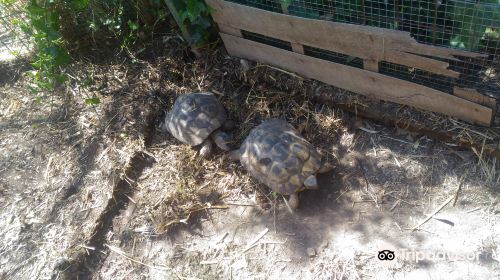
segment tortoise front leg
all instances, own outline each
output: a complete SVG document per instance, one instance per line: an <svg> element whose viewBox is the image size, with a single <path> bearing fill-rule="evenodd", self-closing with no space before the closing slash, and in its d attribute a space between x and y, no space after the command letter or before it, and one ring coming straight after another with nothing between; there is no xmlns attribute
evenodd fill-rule
<svg viewBox="0 0 500 280"><path fill-rule="evenodd" d="M212 154L213 148L212 142L211 139L207 139L200 145L202 145L200 151L200 155L205 158L207 158Z"/></svg>
<svg viewBox="0 0 500 280"><path fill-rule="evenodd" d="M216 145L224 151L229 151L230 149L231 148L227 145L231 142L231 135L227 133L220 131L215 131L211 136Z"/></svg>
<svg viewBox="0 0 500 280"><path fill-rule="evenodd" d="M296 193L291 194L289 197L288 203L291 208L293 209L297 209L299 206L299 199L297 191Z"/></svg>

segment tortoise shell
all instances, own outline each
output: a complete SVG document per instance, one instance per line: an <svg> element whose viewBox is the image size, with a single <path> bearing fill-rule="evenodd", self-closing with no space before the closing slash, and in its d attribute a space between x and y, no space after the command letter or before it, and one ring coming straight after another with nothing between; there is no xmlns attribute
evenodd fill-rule
<svg viewBox="0 0 500 280"><path fill-rule="evenodd" d="M193 93L182 95L177 98L170 112L166 114L165 123L166 129L177 139L186 144L193 146L199 145L205 141L213 131L221 127L227 118L227 114L223 106L213 94L208 93Z"/></svg>
<svg viewBox="0 0 500 280"><path fill-rule="evenodd" d="M255 178L275 191L285 195L289 195L301 190L304 182L309 176L317 173L321 166L321 154L295 130L293 126L282 120L276 119L271 119L252 129L249 135L245 140L239 150L240 156L240 161L245 169L251 173Z"/></svg>

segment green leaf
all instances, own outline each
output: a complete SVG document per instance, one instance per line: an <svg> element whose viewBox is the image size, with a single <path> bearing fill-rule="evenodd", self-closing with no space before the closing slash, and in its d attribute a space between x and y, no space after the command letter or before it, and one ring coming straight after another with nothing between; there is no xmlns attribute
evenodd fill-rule
<svg viewBox="0 0 500 280"><path fill-rule="evenodd" d="M139 26L137 23L130 20L129 19L128 24L129 28L133 31L134 31L138 30Z"/></svg>
<svg viewBox="0 0 500 280"><path fill-rule="evenodd" d="M17 1L15 0L0 0L0 4L6 5L7 6L11 5Z"/></svg>
<svg viewBox="0 0 500 280"><path fill-rule="evenodd" d="M292 4L292 0L282 0L280 1L283 8L284 7L285 9L289 9L287 8Z"/></svg>
<svg viewBox="0 0 500 280"><path fill-rule="evenodd" d="M83 9L87 8L90 2L90 0L73 0L73 4L72 2L74 8L79 10L83 10Z"/></svg>
<svg viewBox="0 0 500 280"><path fill-rule="evenodd" d="M488 28L498 26L500 17L500 9L489 6L484 4L498 4L499 1L486 0L478 3L458 1L454 3L451 15L452 20L461 24L457 31L459 32L454 33L450 41L450 45L457 48L472 50L477 50L480 46L480 41L487 36Z"/></svg>
<svg viewBox="0 0 500 280"><path fill-rule="evenodd" d="M85 103L88 105L95 105L100 104L100 99L97 97L91 97L93 98L89 98L85 99Z"/></svg>

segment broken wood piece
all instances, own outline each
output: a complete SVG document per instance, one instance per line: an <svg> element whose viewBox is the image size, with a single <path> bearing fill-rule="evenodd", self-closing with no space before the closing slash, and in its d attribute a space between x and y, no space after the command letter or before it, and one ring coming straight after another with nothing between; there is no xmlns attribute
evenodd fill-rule
<svg viewBox="0 0 500 280"><path fill-rule="evenodd" d="M403 65L438 74L454 78L459 78L460 74L459 72L453 71L448 69L449 63L438 60L433 59L412 54L394 50L385 52L384 61Z"/></svg>
<svg viewBox="0 0 500 280"><path fill-rule="evenodd" d="M480 93L476 90L474 89L466 88L454 87L453 91L454 95L463 98L472 102L486 106L493 109L494 111L496 108L496 101L495 99L488 96L486 96Z"/></svg>
<svg viewBox="0 0 500 280"><path fill-rule="evenodd" d="M440 91L417 84L369 71L316 58L288 51L256 42L226 34L220 34L228 51L231 55L261 62L292 71L301 75L373 98L389 101L443 114L481 125L489 126L492 119L492 109Z"/></svg>
<svg viewBox="0 0 500 280"><path fill-rule="evenodd" d="M452 144L467 150L482 150L484 154L494 157L500 160L500 148L495 144L490 143L486 144L480 140L471 140L459 137L458 137L452 132L434 127L432 128L427 126L423 123L410 118L403 118L394 112L382 110L374 107L360 106L350 103L343 103L332 94L323 93L319 94L315 93L311 98L316 102L325 103L333 108L342 110L350 113L358 117L361 117L372 120L381 124L397 128L403 127L410 132L425 135L430 138L439 141ZM394 198L399 199L399 198L388 195Z"/></svg>

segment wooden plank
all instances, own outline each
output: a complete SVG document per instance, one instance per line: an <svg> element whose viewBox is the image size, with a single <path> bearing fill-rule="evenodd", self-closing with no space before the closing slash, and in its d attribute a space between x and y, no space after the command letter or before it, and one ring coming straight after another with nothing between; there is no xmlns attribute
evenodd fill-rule
<svg viewBox="0 0 500 280"><path fill-rule="evenodd" d="M379 61L366 59L364 60L363 61L363 67L366 71L367 70L374 72L378 72L379 70Z"/></svg>
<svg viewBox="0 0 500 280"><path fill-rule="evenodd" d="M483 105L493 109L495 112L496 106L496 99L486 96L480 93L476 90L474 89L466 88L454 87L453 91L455 96L457 96L475 103Z"/></svg>
<svg viewBox="0 0 500 280"><path fill-rule="evenodd" d="M228 2L217 0L206 0L207 4L213 8L212 17L216 22L235 27L241 29L294 43L301 44L345 54L366 59L378 60L382 53L380 52L383 42L381 36L374 36L370 37L371 34L363 34L360 37L361 30L354 30L339 28L325 21L306 19L271 12ZM359 44L354 44L350 43L357 38ZM378 57L376 52L375 49L380 51ZM357 29L361 26L352 26ZM370 46L373 50L365 46Z"/></svg>
<svg viewBox="0 0 500 280"><path fill-rule="evenodd" d="M391 50L393 51L387 51L384 56L384 61L400 64L412 67L442 75L454 78L459 78L460 73L448 69L449 63L420 56L408 53L397 51Z"/></svg>
<svg viewBox="0 0 500 280"><path fill-rule="evenodd" d="M293 51L297 53L304 54L304 52L303 45L295 43L291 43L292 49Z"/></svg>
<svg viewBox="0 0 500 280"><path fill-rule="evenodd" d="M387 41L385 42L390 46L389 49L397 50L399 51L437 57L460 61L456 56L463 57L481 58L481 57L485 58L489 56L488 55L454 49L441 47L418 43L415 39L411 38L411 34L407 32L397 31L399 32L408 34L408 36L399 38L393 36L393 34L389 39L389 36L386 37Z"/></svg>
<svg viewBox="0 0 500 280"><path fill-rule="evenodd" d="M220 32L228 34L239 37L243 37L241 30L224 24L219 23L218 25Z"/></svg>
<svg viewBox="0 0 500 280"><path fill-rule="evenodd" d="M305 77L314 79L374 98L412 106L418 108L448 115L477 124L489 126L492 118L492 109L449 94L420 85L387 76L381 74L323 60L299 54L241 38L226 34L220 34L228 51L232 55L249 59L272 65L295 72Z"/></svg>
<svg viewBox="0 0 500 280"><path fill-rule="evenodd" d="M408 32L380 28L304 18L276 13L221 0L206 0L207 4L213 8L212 17L216 22L294 43L301 44L366 59L382 61L387 51L394 50L402 52L407 52L456 60L455 55L466 57L484 57L486 55L452 49L432 46L418 43ZM440 69L446 64L441 64ZM416 65L407 65L414 67Z"/></svg>

